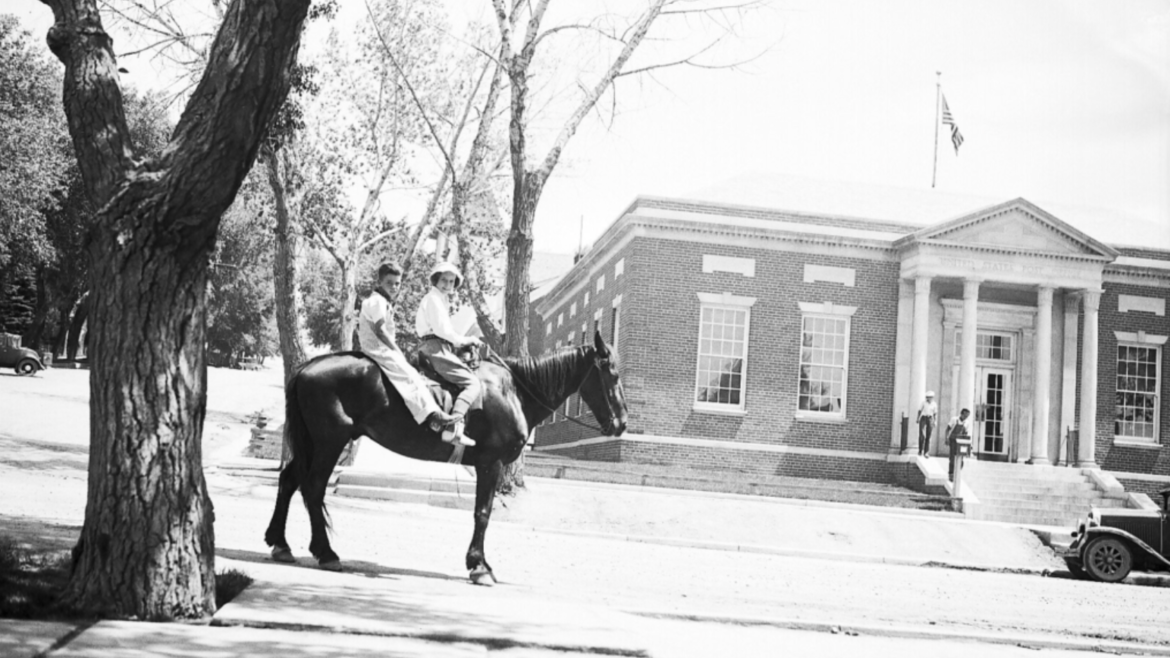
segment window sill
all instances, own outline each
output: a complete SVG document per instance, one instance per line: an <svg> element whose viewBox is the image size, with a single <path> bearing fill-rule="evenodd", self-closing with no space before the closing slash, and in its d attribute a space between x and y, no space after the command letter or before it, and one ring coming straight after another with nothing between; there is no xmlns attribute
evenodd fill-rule
<svg viewBox="0 0 1170 658"><path fill-rule="evenodd" d="M695 404L691 407L693 412L713 415L736 416L747 416L746 409L742 408L728 406L727 408Z"/></svg>
<svg viewBox="0 0 1170 658"><path fill-rule="evenodd" d="M1113 440L1114 446L1154 450L1159 450L1164 447L1154 439L1143 439L1124 437L1119 437L1115 436Z"/></svg>
<svg viewBox="0 0 1170 658"><path fill-rule="evenodd" d="M834 424L844 424L848 422L844 415L832 414L834 415L803 412L796 412L795 417L796 421Z"/></svg>

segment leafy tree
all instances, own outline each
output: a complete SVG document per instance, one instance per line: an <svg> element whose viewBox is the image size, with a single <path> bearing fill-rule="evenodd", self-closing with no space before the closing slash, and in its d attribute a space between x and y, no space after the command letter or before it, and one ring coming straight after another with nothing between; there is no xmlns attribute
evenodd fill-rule
<svg viewBox="0 0 1170 658"><path fill-rule="evenodd" d="M337 346L350 349L356 324L359 280L364 274L360 264L375 246L405 230L406 213L391 215L385 210L384 196L392 189L419 186L414 153L429 137L410 97L411 93L438 96L443 89L443 65L436 45L444 40L446 18L438 0L384 0L370 11L370 20L358 27L356 38L334 32L330 36L326 53L319 65L323 73L321 93L312 100L311 120L298 145L307 155L300 160L310 166L305 175L319 186L315 212L303 214L308 239L335 259L340 279L338 307L340 318ZM406 78L412 79L413 91L407 89ZM391 34L390 40L382 42L380 34ZM358 195L346 191L360 189Z"/></svg>
<svg viewBox="0 0 1170 658"><path fill-rule="evenodd" d="M207 335L208 357L212 365L238 368L244 356L265 357L271 355L277 346L269 334L274 308L272 281L272 233L266 222L262 184L254 175L245 184L233 205L223 217L212 262L208 300Z"/></svg>
<svg viewBox="0 0 1170 658"><path fill-rule="evenodd" d="M202 470L200 446L206 395L205 318L210 262L220 223L256 157L264 131L283 102L309 0L230 0L209 51L206 68L161 156L138 158L133 148L111 40L102 23L96 0L46 0L56 21L47 38L50 49L65 66L63 102L81 175L95 213L89 243L91 381L90 466L86 513L64 604L98 614L156 620L207 617L214 609L214 541L211 504Z"/></svg>
<svg viewBox="0 0 1170 658"><path fill-rule="evenodd" d="M50 251L39 220L41 211L55 203L54 195L62 188L69 159L67 136L63 129L65 124L59 103L61 80L51 61L43 55L30 33L21 29L16 17L0 13L0 124L5 128L0 133L0 213L0 268L8 265L16 250L22 250L31 255L33 262L47 258Z"/></svg>

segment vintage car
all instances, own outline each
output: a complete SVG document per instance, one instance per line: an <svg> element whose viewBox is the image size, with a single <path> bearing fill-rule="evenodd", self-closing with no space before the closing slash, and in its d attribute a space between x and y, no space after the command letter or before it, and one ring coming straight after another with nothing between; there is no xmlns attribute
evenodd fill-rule
<svg viewBox="0 0 1170 658"><path fill-rule="evenodd" d="M1074 540L1062 555L1071 573L1077 577L1086 577L1105 582L1117 582L1123 580L1132 569L1147 570L1170 570L1170 488L1160 492L1163 507L1159 510L1116 508L1093 508L1088 516L1073 533Z"/></svg>
<svg viewBox="0 0 1170 658"><path fill-rule="evenodd" d="M0 367L10 367L15 369L18 374L25 375L31 375L46 367L40 357L35 351L20 346L19 337L11 334L1 334L0 339Z"/></svg>

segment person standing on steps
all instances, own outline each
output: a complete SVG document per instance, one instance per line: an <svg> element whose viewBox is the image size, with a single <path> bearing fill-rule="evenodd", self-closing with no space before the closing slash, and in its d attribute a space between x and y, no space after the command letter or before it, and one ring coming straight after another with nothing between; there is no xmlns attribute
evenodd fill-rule
<svg viewBox="0 0 1170 658"><path fill-rule="evenodd" d="M917 413L917 422L919 431L918 442L918 455L929 457L930 441L937 423L938 407L934 400L934 391L926 391L925 400Z"/></svg>

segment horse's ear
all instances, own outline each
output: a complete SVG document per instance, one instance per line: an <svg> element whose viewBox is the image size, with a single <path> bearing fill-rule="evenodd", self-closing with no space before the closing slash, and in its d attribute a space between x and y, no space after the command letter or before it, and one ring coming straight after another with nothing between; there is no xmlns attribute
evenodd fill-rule
<svg viewBox="0 0 1170 658"><path fill-rule="evenodd" d="M599 355L603 355L608 354L608 347L601 335L600 331L595 331L595 349Z"/></svg>

